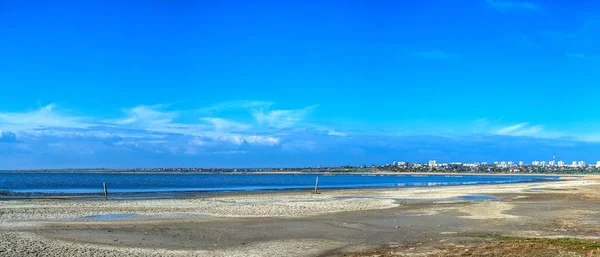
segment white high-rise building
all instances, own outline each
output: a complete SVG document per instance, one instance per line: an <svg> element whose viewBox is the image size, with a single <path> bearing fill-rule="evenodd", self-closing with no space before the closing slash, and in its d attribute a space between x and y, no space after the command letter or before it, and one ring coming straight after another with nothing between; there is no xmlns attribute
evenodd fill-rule
<svg viewBox="0 0 600 257"><path fill-rule="evenodd" d="M485 162L481 162L480 165L487 165L489 163Z"/></svg>
<svg viewBox="0 0 600 257"><path fill-rule="evenodd" d="M435 167L436 165L436 160L430 160L428 164L430 167Z"/></svg>
<svg viewBox="0 0 600 257"><path fill-rule="evenodd" d="M524 162L523 161L519 161L519 166L524 166Z"/></svg>
<svg viewBox="0 0 600 257"><path fill-rule="evenodd" d="M545 167L546 167L547 163L546 165L546 161L540 161L540 166Z"/></svg>
<svg viewBox="0 0 600 257"><path fill-rule="evenodd" d="M583 168L585 167L585 162L583 161L579 161L578 163L578 167Z"/></svg>
<svg viewBox="0 0 600 257"><path fill-rule="evenodd" d="M549 161L548 165L552 167L555 166L555 161L553 160L551 161Z"/></svg>
<svg viewBox="0 0 600 257"><path fill-rule="evenodd" d="M573 161L571 166L573 167L577 167L578 165L577 161Z"/></svg>
<svg viewBox="0 0 600 257"><path fill-rule="evenodd" d="M600 161L597 161L596 164L596 168L600 168Z"/></svg>
<svg viewBox="0 0 600 257"><path fill-rule="evenodd" d="M512 161L510 161L507 163L508 167L513 167L514 166L514 162Z"/></svg>
<svg viewBox="0 0 600 257"><path fill-rule="evenodd" d="M565 166L565 162L563 161L558 161L558 167L564 167Z"/></svg>

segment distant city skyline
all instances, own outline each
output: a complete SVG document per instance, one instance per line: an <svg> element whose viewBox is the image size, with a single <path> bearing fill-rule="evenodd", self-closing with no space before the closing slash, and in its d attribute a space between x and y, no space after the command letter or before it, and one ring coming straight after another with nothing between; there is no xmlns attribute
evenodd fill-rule
<svg viewBox="0 0 600 257"><path fill-rule="evenodd" d="M0 80L0 169L67 168L222 167L287 167L383 164L399 157L412 162L461 160L467 162L505 160L523 161L544 160L556 153L559 159L596 162L600 148L600 121L596 112L600 78L599 24L593 10L600 9L600 2L495 0L449 1L264 1L242 2L199 1L157 1L127 2L90 0L86 1L9 1L1 5Z"/></svg>

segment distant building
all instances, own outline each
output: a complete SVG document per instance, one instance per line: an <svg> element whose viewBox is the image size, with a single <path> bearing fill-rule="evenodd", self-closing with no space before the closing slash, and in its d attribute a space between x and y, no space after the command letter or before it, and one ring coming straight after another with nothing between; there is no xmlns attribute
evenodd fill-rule
<svg viewBox="0 0 600 257"><path fill-rule="evenodd" d="M585 162L583 161L579 161L578 163L578 167L583 168L586 166Z"/></svg>
<svg viewBox="0 0 600 257"><path fill-rule="evenodd" d="M578 165L577 161L573 161L571 166L573 167L577 167Z"/></svg>
<svg viewBox="0 0 600 257"><path fill-rule="evenodd" d="M597 161L596 164L596 168L600 168L600 161Z"/></svg>
<svg viewBox="0 0 600 257"><path fill-rule="evenodd" d="M556 166L555 165L555 161L553 160L551 161L549 161L548 165L552 167Z"/></svg>
<svg viewBox="0 0 600 257"><path fill-rule="evenodd" d="M486 162L481 162L480 165L488 165L488 163Z"/></svg>
<svg viewBox="0 0 600 257"><path fill-rule="evenodd" d="M558 161L558 167L564 167L565 166L565 162L563 161Z"/></svg>
<svg viewBox="0 0 600 257"><path fill-rule="evenodd" d="M546 161L540 161L540 166L542 167L546 167L547 163L546 165Z"/></svg>
<svg viewBox="0 0 600 257"><path fill-rule="evenodd" d="M519 164L518 165L522 167L523 165L524 167L524 162L523 161L519 161Z"/></svg>
<svg viewBox="0 0 600 257"><path fill-rule="evenodd" d="M508 163L508 167L513 167L514 166L514 162L513 161L509 161Z"/></svg>
<svg viewBox="0 0 600 257"><path fill-rule="evenodd" d="M436 160L430 160L428 164L430 167L435 167L437 165Z"/></svg>

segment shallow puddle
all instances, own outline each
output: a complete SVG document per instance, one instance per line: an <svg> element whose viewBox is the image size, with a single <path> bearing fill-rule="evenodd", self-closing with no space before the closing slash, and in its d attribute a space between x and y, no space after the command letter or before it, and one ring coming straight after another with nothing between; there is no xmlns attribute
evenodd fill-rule
<svg viewBox="0 0 600 257"><path fill-rule="evenodd" d="M107 214L91 215L78 218L76 220L95 221L123 220L127 219L130 220L149 220L172 219L185 219L192 218L211 217L205 214L191 213L177 213L159 214L145 215L147 214L124 213L117 213L115 214Z"/></svg>
<svg viewBox="0 0 600 257"><path fill-rule="evenodd" d="M129 213L122 213L118 214L108 214L94 215L83 217L83 219L90 220L102 220L119 219L130 218L136 215L137 214Z"/></svg>
<svg viewBox="0 0 600 257"><path fill-rule="evenodd" d="M478 201L482 201L495 200L499 199L499 198L495 196L485 195L465 195L457 197L462 200Z"/></svg>

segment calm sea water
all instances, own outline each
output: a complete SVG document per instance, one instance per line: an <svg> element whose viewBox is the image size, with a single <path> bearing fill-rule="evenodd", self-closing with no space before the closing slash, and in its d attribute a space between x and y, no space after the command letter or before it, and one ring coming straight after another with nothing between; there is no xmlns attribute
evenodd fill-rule
<svg viewBox="0 0 600 257"><path fill-rule="evenodd" d="M30 195L47 194L52 195L75 194L102 194L103 190L102 183L106 181L110 194L130 194L139 193L152 194L186 192L218 192L307 189L314 187L316 177L319 177L319 188L323 189L340 188L377 188L427 186L435 186L506 183L529 182L545 180L555 180L560 177L538 176L504 176L448 175L339 175L326 176L321 174L271 174L267 175L253 174L135 174L113 173L10 173L0 173L0 190L2 194L15 195L26 194Z"/></svg>

